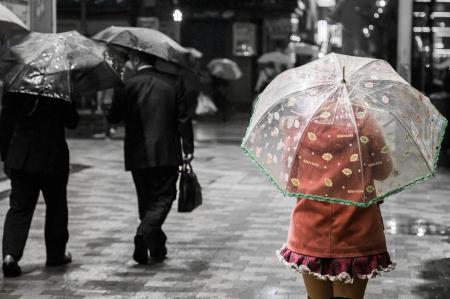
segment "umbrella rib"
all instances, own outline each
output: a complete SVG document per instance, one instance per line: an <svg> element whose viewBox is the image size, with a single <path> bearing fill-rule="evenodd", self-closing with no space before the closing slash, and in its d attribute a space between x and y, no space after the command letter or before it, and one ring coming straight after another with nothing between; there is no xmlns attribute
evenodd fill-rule
<svg viewBox="0 0 450 299"><path fill-rule="evenodd" d="M265 111L270 111L274 106L278 104L278 101L295 94L298 93L303 93L307 91L315 88L324 87L328 87L332 85L335 85L334 81L333 83L325 84L321 84L310 87L307 88L299 91L292 92L280 98L274 103L268 108L270 109L265 109ZM261 118L264 114L264 112L251 128L251 130L249 130L249 132L253 130L259 123L261 120ZM249 125L249 129L252 124L251 122ZM260 100L258 98L257 105ZM257 112L257 109L255 109L255 112ZM259 105L256 106L256 107L257 108Z"/></svg>
<svg viewBox="0 0 450 299"><path fill-rule="evenodd" d="M388 89L395 85L396 84L391 84L391 85L378 89L370 91L372 92L368 92L365 94L373 94L378 92L384 90ZM389 81L392 82L390 81L392 80L383 80L385 81ZM362 82L364 81L359 81L358 83ZM393 82L394 82L396 81L392 81ZM363 80L365 81L367 80Z"/></svg>
<svg viewBox="0 0 450 299"><path fill-rule="evenodd" d="M316 110L312 116L308 121L303 132L302 136L297 143L295 147L297 150L299 147L299 146L303 141L306 135L307 134L304 134L305 131L309 126L314 118L320 110L320 109L324 104L332 95L339 87L337 84L324 98L323 102L318 106ZM286 184L284 192L287 193L287 186ZM292 173L292 168L291 171Z"/></svg>
<svg viewBox="0 0 450 299"><path fill-rule="evenodd" d="M363 105L355 103L352 103L353 106L356 106L361 107L366 109L375 110L379 112L386 113L390 113L385 111L385 110L378 108L372 108L374 107L369 108Z"/></svg>
<svg viewBox="0 0 450 299"><path fill-rule="evenodd" d="M372 60L366 63L357 69L349 76L349 80L364 68L371 64L377 62L381 62L379 61L383 62L383 60L379 59L376 59Z"/></svg>
<svg viewBox="0 0 450 299"><path fill-rule="evenodd" d="M323 72L315 70L316 69L309 69L305 67L302 71L304 70L305 71L310 71L326 76L329 78L333 79L337 79L336 78L335 76L329 75Z"/></svg>
<svg viewBox="0 0 450 299"><path fill-rule="evenodd" d="M367 81L368 82L378 81L388 82L392 82L394 84L399 84L406 87L411 88L416 91L419 92L418 90L411 85L407 83L399 81L392 80L386 79L374 79L372 80L361 80L356 83L358 83ZM351 86L354 87L354 85L352 82ZM377 90L373 91L376 92ZM381 90L383 89L378 89ZM367 94L369 94L368 92Z"/></svg>
<svg viewBox="0 0 450 299"><path fill-rule="evenodd" d="M375 90L369 93L364 93L368 95L375 93L389 88L393 86L391 84L389 87L385 87L380 89ZM371 108L371 110L376 110L380 112L384 112L384 113L387 111L377 108ZM359 106L364 108L368 108L356 103L352 103L352 105ZM353 93L355 89L352 89L349 93L349 99Z"/></svg>
<svg viewBox="0 0 450 299"><path fill-rule="evenodd" d="M386 79L362 79L356 82L357 83L352 83L352 85L359 84L359 83L369 81L367 82L380 81L387 81L401 84L406 86L413 87L409 84L401 81ZM377 61L386 62L378 59L368 63L357 70L351 77L352 77L363 68L372 63Z"/></svg>
<svg viewBox="0 0 450 299"><path fill-rule="evenodd" d="M350 105L350 112L352 121L354 126L357 139L356 145L357 143L358 147L358 150L360 166L362 183L363 190L365 191L365 186L364 171L362 159L362 154L360 140L360 136L358 128L351 104L348 92L346 85L344 85L347 92L348 105L349 103ZM366 202L366 195L367 194L363 193L364 197L364 202Z"/></svg>
<svg viewBox="0 0 450 299"><path fill-rule="evenodd" d="M356 87L352 86L355 89L364 94L365 94L373 100L378 103L381 103L390 113L390 114L394 116L397 120L403 127L409 135L416 145L416 146L421 154L423 159L424 159L429 169L432 174L434 173L433 168L430 166L428 161L425 157L424 153L423 153L421 148L417 142L413 137L414 136L407 127L402 120L395 115L389 107L382 102L378 100L369 94L367 94L362 91Z"/></svg>

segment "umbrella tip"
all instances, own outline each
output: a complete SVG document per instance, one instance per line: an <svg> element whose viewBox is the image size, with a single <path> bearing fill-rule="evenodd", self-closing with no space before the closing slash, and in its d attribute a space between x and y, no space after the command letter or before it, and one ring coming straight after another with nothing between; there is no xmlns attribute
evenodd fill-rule
<svg viewBox="0 0 450 299"><path fill-rule="evenodd" d="M345 74L345 66L343 66L342 69L342 81L340 82L345 83L346 83Z"/></svg>

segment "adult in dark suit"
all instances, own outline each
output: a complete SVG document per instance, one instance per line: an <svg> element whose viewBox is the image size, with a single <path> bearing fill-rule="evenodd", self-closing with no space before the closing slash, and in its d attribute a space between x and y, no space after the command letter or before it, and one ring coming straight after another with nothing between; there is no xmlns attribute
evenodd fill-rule
<svg viewBox="0 0 450 299"><path fill-rule="evenodd" d="M45 237L47 258L46 266L55 266L70 263L71 259L70 253L66 253L66 244L68 240L68 214L66 190L69 172L69 152L65 137L65 128L75 128L78 123L78 115L72 104L56 99L33 95L17 93L5 93L3 100L3 107L0 119L0 140L1 158L4 162L5 171L11 181L10 207L6 215L3 238L3 268L4 276L13 277L22 274L18 262L22 256L39 193L42 192L46 204Z"/></svg>
<svg viewBox="0 0 450 299"><path fill-rule="evenodd" d="M186 159L192 159L194 147L192 123L188 113L185 101L183 82L180 77L159 71L153 67L155 59L134 51L130 55L130 60L136 73L125 81L124 87L116 91L109 115L109 120L114 123L125 122L125 139L124 143L125 169L131 171L137 193L140 223L134 239L135 249L133 256L134 260L140 264L146 264L149 258L148 251L153 259L160 260L165 258L167 251L165 244L167 238L161 227L166 219L176 195L176 184L178 176L178 167L182 162L182 149Z"/></svg>

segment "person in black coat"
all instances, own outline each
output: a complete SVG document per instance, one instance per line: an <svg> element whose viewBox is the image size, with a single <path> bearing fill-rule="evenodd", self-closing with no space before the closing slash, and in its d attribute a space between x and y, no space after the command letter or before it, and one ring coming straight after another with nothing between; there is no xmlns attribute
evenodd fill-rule
<svg viewBox="0 0 450 299"><path fill-rule="evenodd" d="M134 238L135 248L133 256L134 260L140 264L146 264L149 258L148 254L150 250L150 257L156 260L163 260L168 252L165 245L167 238L161 227L165 220L176 197L176 184L178 177L178 166L183 163L182 150L185 155L185 159L192 159L194 148L192 122L188 112L185 100L185 93L182 79L178 76L158 71L153 66L156 59L133 50L130 54L130 61L137 72L125 81L124 87L116 90L108 118L113 123L125 122L124 154L125 158L125 169L131 171L137 193L140 223Z"/></svg>
<svg viewBox="0 0 450 299"><path fill-rule="evenodd" d="M70 263L71 259L70 253L66 253L66 244L68 240L68 214L66 190L69 172L69 152L65 137L65 128L73 128L77 126L79 117L73 105L62 100L27 94L9 92L4 95L2 111L0 117L0 142L1 158L4 163L5 172L11 181L10 207L6 215L3 236L3 268L4 276L11 277L20 275L21 271L18 262L22 257L34 211L40 192L42 192L46 204L45 237L47 258L46 266L55 266Z"/></svg>

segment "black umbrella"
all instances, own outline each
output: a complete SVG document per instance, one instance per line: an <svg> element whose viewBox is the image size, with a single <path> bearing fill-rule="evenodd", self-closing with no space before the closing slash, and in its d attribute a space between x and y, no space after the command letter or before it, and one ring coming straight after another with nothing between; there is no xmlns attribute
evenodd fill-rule
<svg viewBox="0 0 450 299"><path fill-rule="evenodd" d="M155 56L164 60L184 66L189 67L189 58L190 52L168 36L156 30L138 27L120 27L112 26L94 35L92 38L106 43L131 49Z"/></svg>
<svg viewBox="0 0 450 299"><path fill-rule="evenodd" d="M8 38L13 36L17 34L23 34L29 32L29 30L25 24L12 12L8 8L1 4L0 5L0 38L4 37Z"/></svg>

